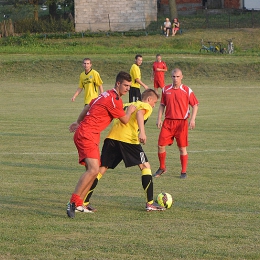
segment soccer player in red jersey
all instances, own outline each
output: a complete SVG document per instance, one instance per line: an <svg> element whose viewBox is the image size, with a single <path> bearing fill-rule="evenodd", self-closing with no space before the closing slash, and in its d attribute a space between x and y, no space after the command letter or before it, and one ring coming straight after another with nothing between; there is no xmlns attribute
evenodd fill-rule
<svg viewBox="0 0 260 260"><path fill-rule="evenodd" d="M131 114L135 111L136 107L132 105L128 107L126 113L123 109L123 104L121 96L127 94L130 88L131 82L131 75L122 71L117 74L115 86L113 89L101 93L97 98L92 100L89 105L86 105L79 116L77 122L72 123L69 128L71 132L75 132L74 137L74 142L78 150L80 164L85 165L86 171L80 178L72 195L70 201L67 206L67 213L68 217L73 218L75 217L75 210L80 211L84 211L83 204L84 197L88 192L99 172L100 158L99 144L100 142L100 134L110 123L114 118L118 118L121 122L125 124L129 121Z"/></svg>
<svg viewBox="0 0 260 260"><path fill-rule="evenodd" d="M183 75L180 69L177 68L172 71L171 75L173 83L164 87L162 91L161 103L158 110L157 127L161 129L158 140L158 155L160 166L156 173L155 172L154 177L158 177L166 172L166 167L165 163L166 159L166 145L172 145L175 137L180 152L181 172L180 178L186 178L187 176L186 172L188 160L188 155L186 147L188 146L188 128L193 129L195 128L195 121L198 109L198 105L199 103L194 93L189 87L182 84ZM162 116L165 109L165 118L162 123ZM192 108L192 113L190 117L190 105ZM189 116L191 120L188 122Z"/></svg>
<svg viewBox="0 0 260 260"><path fill-rule="evenodd" d="M158 94L158 89L161 88L161 89L165 86L164 73L168 71L166 63L162 60L160 53L156 55L156 60L153 64L152 72L152 76L154 83L154 89L157 94Z"/></svg>

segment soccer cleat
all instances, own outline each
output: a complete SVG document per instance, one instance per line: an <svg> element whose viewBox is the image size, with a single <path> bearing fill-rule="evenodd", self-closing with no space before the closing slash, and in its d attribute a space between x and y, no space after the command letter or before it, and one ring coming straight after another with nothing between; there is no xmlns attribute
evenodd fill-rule
<svg viewBox="0 0 260 260"><path fill-rule="evenodd" d="M153 202L152 204L146 203L146 211L149 211L147 212L152 211L162 211L166 209L167 208L165 208L154 202L154 204Z"/></svg>
<svg viewBox="0 0 260 260"><path fill-rule="evenodd" d="M163 174L167 172L166 168L164 169L159 168L153 176L154 177L159 177Z"/></svg>
<svg viewBox="0 0 260 260"><path fill-rule="evenodd" d="M93 212L96 212L98 210L89 204L85 207L87 207L87 209Z"/></svg>
<svg viewBox="0 0 260 260"><path fill-rule="evenodd" d="M75 212L90 213L94 213L94 211L90 210L88 207L88 206L83 205L81 206L76 207Z"/></svg>
<svg viewBox="0 0 260 260"><path fill-rule="evenodd" d="M68 202L67 207L67 213L68 217L73 218L75 217L75 207L76 209L75 204L74 202L72 203Z"/></svg>
<svg viewBox="0 0 260 260"><path fill-rule="evenodd" d="M182 179L186 179L187 178L187 174L185 173L181 173L180 178Z"/></svg>

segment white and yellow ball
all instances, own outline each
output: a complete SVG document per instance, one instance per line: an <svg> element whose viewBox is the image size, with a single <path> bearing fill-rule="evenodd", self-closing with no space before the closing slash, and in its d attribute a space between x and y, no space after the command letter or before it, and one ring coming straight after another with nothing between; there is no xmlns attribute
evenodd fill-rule
<svg viewBox="0 0 260 260"><path fill-rule="evenodd" d="M167 209L171 207L173 203L173 199L171 195L169 193L161 192L162 193L158 194L157 199L157 203L161 206L167 208Z"/></svg>

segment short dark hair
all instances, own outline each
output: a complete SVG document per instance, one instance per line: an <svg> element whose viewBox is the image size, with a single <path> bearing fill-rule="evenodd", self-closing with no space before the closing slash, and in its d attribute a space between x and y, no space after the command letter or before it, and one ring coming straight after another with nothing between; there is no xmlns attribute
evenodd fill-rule
<svg viewBox="0 0 260 260"><path fill-rule="evenodd" d="M87 61L91 61L89 62L92 63L90 58L85 58L84 57L83 62L89 60Z"/></svg>
<svg viewBox="0 0 260 260"><path fill-rule="evenodd" d="M143 100L144 100L148 98L150 96L156 96L158 100L160 96L159 97L159 93L158 95L153 89L146 89L143 93L142 91L141 98Z"/></svg>
<svg viewBox="0 0 260 260"><path fill-rule="evenodd" d="M124 80L130 82L131 82L131 77L129 73L122 71L121 71L117 74L116 78L116 82L120 82L121 84Z"/></svg>
<svg viewBox="0 0 260 260"><path fill-rule="evenodd" d="M135 56L135 59L136 61L139 57L142 58L142 55L138 54Z"/></svg>

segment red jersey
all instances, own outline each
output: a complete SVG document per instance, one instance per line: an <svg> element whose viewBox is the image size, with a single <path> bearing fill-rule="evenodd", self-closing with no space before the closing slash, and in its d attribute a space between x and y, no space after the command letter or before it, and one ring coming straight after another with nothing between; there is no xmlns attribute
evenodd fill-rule
<svg viewBox="0 0 260 260"><path fill-rule="evenodd" d="M157 71L156 69L158 68L163 69L167 69L167 66L165 62L163 61L159 62L155 61L153 64L154 80L156 80L163 83L164 86L164 73L166 72L162 71Z"/></svg>
<svg viewBox="0 0 260 260"><path fill-rule="evenodd" d="M80 124L77 130L79 135L86 139L92 140L94 142L98 145L100 140L100 134L111 122L114 118L118 118L122 117L126 114L123 109L123 104L122 100L118 95L114 88L102 93L96 98L91 101L89 105L90 107L86 115Z"/></svg>
<svg viewBox="0 0 260 260"><path fill-rule="evenodd" d="M197 99L195 95L191 89L189 87L182 84L178 89L173 89L172 84L164 87L162 90L161 104L165 106L166 106L165 114L165 118L168 119L186 119L189 117L190 113L189 106L193 106L199 104Z"/></svg>

